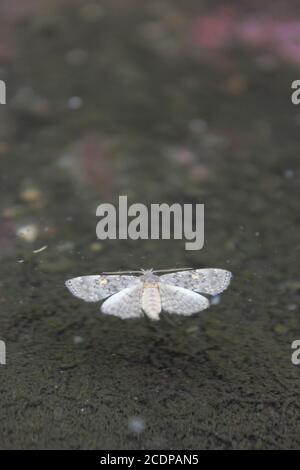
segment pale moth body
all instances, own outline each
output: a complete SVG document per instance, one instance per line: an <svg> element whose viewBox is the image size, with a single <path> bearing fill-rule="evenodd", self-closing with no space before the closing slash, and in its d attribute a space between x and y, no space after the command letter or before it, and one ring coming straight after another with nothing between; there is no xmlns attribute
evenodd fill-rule
<svg viewBox="0 0 300 470"><path fill-rule="evenodd" d="M66 286L74 296L89 302L96 302L106 299L103 303L101 309L104 314L114 315L124 319L141 317L145 315L152 320L159 320L162 311L172 314L176 314L188 316L208 308L210 304L207 298L201 294L217 295L224 291L229 285L232 275L228 270L209 268L207 269L184 270L157 276L153 270L142 271L140 276L120 274L107 274L77 277L66 281Z"/></svg>
<svg viewBox="0 0 300 470"><path fill-rule="evenodd" d="M161 296L159 290L159 283L144 283L143 287L142 300L142 309L149 318L153 320L159 320L159 315L162 309Z"/></svg>

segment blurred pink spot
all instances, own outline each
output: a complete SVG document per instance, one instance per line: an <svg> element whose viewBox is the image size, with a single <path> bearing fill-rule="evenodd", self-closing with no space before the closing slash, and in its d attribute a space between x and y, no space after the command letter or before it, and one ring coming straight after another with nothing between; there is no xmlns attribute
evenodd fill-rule
<svg viewBox="0 0 300 470"><path fill-rule="evenodd" d="M101 144L94 134L85 137L82 142L83 154L83 163L87 180L91 184L107 192L111 192L113 177L111 163L111 156L108 148L105 148L105 145Z"/></svg>
<svg viewBox="0 0 300 470"><path fill-rule="evenodd" d="M240 39L245 42L248 46L257 47L273 42L273 24L268 20L262 20L254 17L244 21L239 25L237 25L236 35Z"/></svg>
<svg viewBox="0 0 300 470"><path fill-rule="evenodd" d="M220 8L214 13L202 16L196 20L192 31L192 35L195 42L197 44L203 48L212 51L217 50L224 47L232 38L234 34L235 22L233 15L233 8Z"/></svg>
<svg viewBox="0 0 300 470"><path fill-rule="evenodd" d="M195 181L196 182L204 181L205 180L210 176L211 172L208 166L204 164L196 164L191 168L190 175L191 179Z"/></svg>
<svg viewBox="0 0 300 470"><path fill-rule="evenodd" d="M227 47L231 44L243 44L248 47L253 48L259 48L266 52L271 53L275 55L284 61L296 65L300 65L300 20L288 18L276 19L271 15L271 11L266 11L264 15L258 14L245 15L241 8L233 8L218 8L208 15L204 15L195 20L192 30L192 36L194 44L200 46L203 50L214 54L218 53L220 58L225 58L220 53L225 52ZM209 58L214 61L215 57L213 55Z"/></svg>
<svg viewBox="0 0 300 470"><path fill-rule="evenodd" d="M14 252L16 239L16 227L14 222L12 218L6 217L2 217L0 220L0 259L8 255L9 256Z"/></svg>
<svg viewBox="0 0 300 470"><path fill-rule="evenodd" d="M277 44L277 50L282 59L286 60L288 62L296 64L300 64L300 21L284 21L286 22L279 23L274 26L274 34Z"/></svg>
<svg viewBox="0 0 300 470"><path fill-rule="evenodd" d="M194 156L192 152L185 148L179 148L181 149L176 149L172 154L172 158L178 163L187 165L192 164L194 160Z"/></svg>
<svg viewBox="0 0 300 470"><path fill-rule="evenodd" d="M77 185L84 186L90 186L102 193L109 194L113 191L115 180L115 172L113 154L113 140L93 133L86 133L81 139L70 146L58 160L58 165L67 171Z"/></svg>

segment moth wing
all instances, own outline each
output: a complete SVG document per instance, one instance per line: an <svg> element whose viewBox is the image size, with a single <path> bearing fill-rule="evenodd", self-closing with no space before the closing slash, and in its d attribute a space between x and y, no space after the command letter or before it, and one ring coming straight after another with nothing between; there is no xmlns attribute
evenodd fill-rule
<svg viewBox="0 0 300 470"><path fill-rule="evenodd" d="M141 299L143 287L141 282L136 285L127 288L113 295L104 302L101 307L102 312L105 314L117 316L123 319L134 318L143 316L141 305Z"/></svg>
<svg viewBox="0 0 300 470"><path fill-rule="evenodd" d="M223 269L217 269L210 268L206 269L199 269L167 274L160 277L161 282L188 289L206 294L214 295L219 294L225 290L229 286L232 275L232 273Z"/></svg>
<svg viewBox="0 0 300 470"><path fill-rule="evenodd" d="M65 285L73 295L88 302L96 302L101 300L137 282L137 278L135 276L117 275L93 275L89 276L77 277L66 281Z"/></svg>
<svg viewBox="0 0 300 470"><path fill-rule="evenodd" d="M184 288L161 283L160 286L160 290L162 306L162 309L169 313L173 314L190 315L201 311L209 307L209 301L203 296L190 290Z"/></svg>

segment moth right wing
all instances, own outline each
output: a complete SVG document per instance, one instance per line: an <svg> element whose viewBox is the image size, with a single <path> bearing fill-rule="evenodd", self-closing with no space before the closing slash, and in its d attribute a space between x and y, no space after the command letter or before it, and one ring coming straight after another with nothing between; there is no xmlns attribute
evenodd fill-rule
<svg viewBox="0 0 300 470"><path fill-rule="evenodd" d="M190 290L180 287L178 287L162 283L160 283L159 287L160 291L162 307L164 311L173 314L186 315L191 315L195 313L199 312L209 307L209 301L203 296Z"/></svg>
<svg viewBox="0 0 300 470"><path fill-rule="evenodd" d="M143 289L143 284L140 282L119 292L115 294L110 297L102 304L101 309L104 314L112 315L117 316L123 319L135 318L143 316L141 305L141 301Z"/></svg>
<svg viewBox="0 0 300 470"><path fill-rule="evenodd" d="M136 283L138 278L134 276L124 275L92 275L90 276L83 276L74 278L66 281L65 285L73 295L88 302L97 302L122 290Z"/></svg>
<svg viewBox="0 0 300 470"><path fill-rule="evenodd" d="M207 268L209 269L200 269L184 271L181 271L160 276L160 281L175 286L181 287L206 294L214 295L219 294L228 288L232 275L229 271L222 269Z"/></svg>

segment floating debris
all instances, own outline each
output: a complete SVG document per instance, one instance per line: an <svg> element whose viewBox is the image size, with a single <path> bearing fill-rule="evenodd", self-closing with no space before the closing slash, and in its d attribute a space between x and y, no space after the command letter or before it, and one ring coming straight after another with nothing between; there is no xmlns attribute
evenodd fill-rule
<svg viewBox="0 0 300 470"><path fill-rule="evenodd" d="M38 188L32 187L28 187L21 192L20 196L22 201L26 202L27 203L35 203L40 201L42 197L42 193Z"/></svg>
<svg viewBox="0 0 300 470"><path fill-rule="evenodd" d="M98 242L95 242L91 243L89 247L90 249L90 251L94 252L98 252L102 251L103 247L103 244L102 244Z"/></svg>
<svg viewBox="0 0 300 470"><path fill-rule="evenodd" d="M30 243L34 242L37 239L39 231L37 226L34 224L30 224L19 227L17 230L17 236L27 242Z"/></svg>
<svg viewBox="0 0 300 470"><path fill-rule="evenodd" d="M34 255L35 254L39 253L47 249L49 247L46 245L44 246L43 246L40 248L33 251Z"/></svg>
<svg viewBox="0 0 300 470"><path fill-rule="evenodd" d="M65 242L60 242L57 246L57 251L62 252L69 252L73 251L75 246L73 242L71 241L63 241Z"/></svg>

